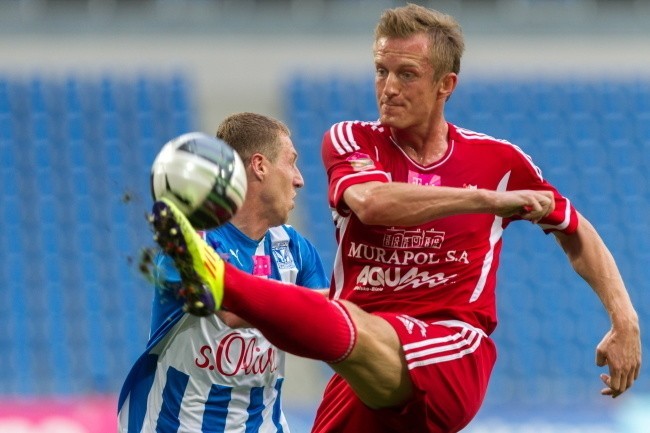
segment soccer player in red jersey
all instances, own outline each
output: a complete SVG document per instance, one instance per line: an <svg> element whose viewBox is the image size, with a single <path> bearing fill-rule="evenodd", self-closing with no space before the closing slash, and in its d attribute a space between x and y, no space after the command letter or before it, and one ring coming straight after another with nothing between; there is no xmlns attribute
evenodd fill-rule
<svg viewBox="0 0 650 433"><path fill-rule="evenodd" d="M219 259L191 251L202 250L178 211L163 205L164 210L171 210L191 254L176 258L191 262L215 299L222 299L221 307L244 317L280 348L298 355L326 361L336 373L326 388L312 432L415 432L454 433L466 426L480 409L496 357L496 349L490 336L496 325L495 285L503 230L514 220L529 220L554 235L577 273L593 288L611 319L611 326L596 349L596 364L609 367L609 374L602 374L603 395L615 397L629 389L640 372L641 352L639 321L612 255L590 223L543 176L527 155L513 144L455 126L445 120L444 109L457 84L464 44L461 28L452 17L413 4L385 11L376 27L374 49L376 94L380 116L378 122L338 122L324 135L322 153L329 180L329 203L335 211L338 247L328 300L307 290L287 290L278 283L257 280L221 263L217 278L209 277L200 263ZM165 213L155 212L154 227L166 227Z"/></svg>

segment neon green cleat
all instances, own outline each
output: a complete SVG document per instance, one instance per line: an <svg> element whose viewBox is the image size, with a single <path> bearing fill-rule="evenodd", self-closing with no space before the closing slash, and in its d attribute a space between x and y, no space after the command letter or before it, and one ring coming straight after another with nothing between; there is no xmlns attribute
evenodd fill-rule
<svg viewBox="0 0 650 433"><path fill-rule="evenodd" d="M199 316L208 316L220 308L223 296L224 263L217 253L206 243L191 225L183 213L169 200L164 198L154 203L152 213L148 218L155 234L154 238L163 251L172 258L181 276L183 287L178 294L185 299L184 311Z"/></svg>

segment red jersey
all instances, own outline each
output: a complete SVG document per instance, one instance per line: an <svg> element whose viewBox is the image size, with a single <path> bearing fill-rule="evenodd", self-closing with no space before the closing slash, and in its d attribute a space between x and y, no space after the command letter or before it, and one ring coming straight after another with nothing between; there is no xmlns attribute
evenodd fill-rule
<svg viewBox="0 0 650 433"><path fill-rule="evenodd" d="M336 221L338 245L330 293L333 298L350 300L368 312L400 312L422 320L460 320L477 327L490 334L496 326L495 284L503 231L516 218L503 218L490 214L471 214L446 217L417 226L370 226L362 224L343 202L343 192L351 185L372 181L413 183L434 188L440 186L501 191L525 189L553 191L556 209L539 223L546 233L558 230L568 234L575 231L578 223L577 214L571 203L543 178L540 170L522 150L511 143L449 124L447 152L439 161L425 167L410 159L392 139L389 128L378 122L346 121L333 125L323 138L322 155L329 182L328 198Z"/></svg>

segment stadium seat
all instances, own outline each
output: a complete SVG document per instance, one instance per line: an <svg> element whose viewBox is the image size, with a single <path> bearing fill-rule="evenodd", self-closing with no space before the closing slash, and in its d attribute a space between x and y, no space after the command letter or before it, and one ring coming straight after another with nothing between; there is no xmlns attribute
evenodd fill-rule
<svg viewBox="0 0 650 433"><path fill-rule="evenodd" d="M0 116L10 114L11 112L11 107L9 97L9 89L10 83L8 79L3 76L0 76Z"/></svg>
<svg viewBox="0 0 650 433"><path fill-rule="evenodd" d="M639 113L636 114L636 126L637 130L636 139L640 142L646 143L646 144L650 142L650 111Z"/></svg>

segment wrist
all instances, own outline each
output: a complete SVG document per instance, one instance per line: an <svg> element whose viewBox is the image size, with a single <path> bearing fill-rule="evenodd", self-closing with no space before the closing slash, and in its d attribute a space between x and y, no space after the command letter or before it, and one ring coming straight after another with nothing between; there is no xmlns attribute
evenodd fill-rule
<svg viewBox="0 0 650 433"><path fill-rule="evenodd" d="M496 191L485 189L476 189L476 202L479 203L479 211L488 213L492 214L496 214L498 210L498 194Z"/></svg>
<svg viewBox="0 0 650 433"><path fill-rule="evenodd" d="M636 311L632 310L633 311L622 313L616 313L612 314L610 318L613 329L618 330L633 331L640 334L640 329L638 317Z"/></svg>

